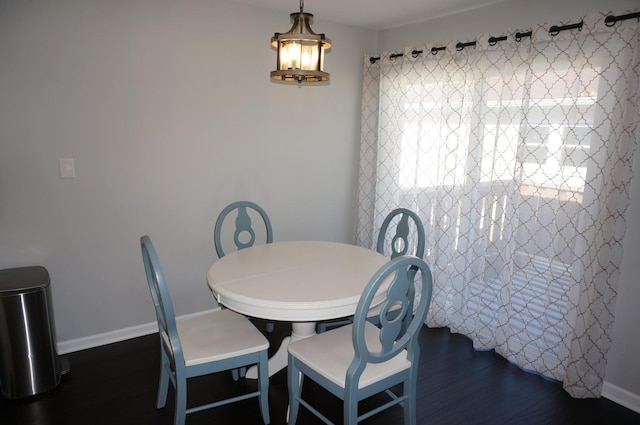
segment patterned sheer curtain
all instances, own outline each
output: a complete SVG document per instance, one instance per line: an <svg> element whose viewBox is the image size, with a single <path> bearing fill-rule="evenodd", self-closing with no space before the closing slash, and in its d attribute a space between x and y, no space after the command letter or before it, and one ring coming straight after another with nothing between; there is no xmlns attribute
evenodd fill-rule
<svg viewBox="0 0 640 425"><path fill-rule="evenodd" d="M476 44L462 47L453 42L442 49L427 47L406 49L402 55L386 53L373 63L365 57L362 110L361 152L356 243L373 248L381 222L389 211L400 206L417 210L425 226L427 243L425 258L434 272L434 292L427 325L448 327L471 338L476 349L492 349L523 368L562 381L565 389L574 397L600 397L610 340L634 156L639 137L638 76L640 72L638 19L628 19L605 25L606 14L595 14L567 23L545 23L518 33L478 36ZM578 28L549 33L552 25L567 25L582 22Z"/></svg>

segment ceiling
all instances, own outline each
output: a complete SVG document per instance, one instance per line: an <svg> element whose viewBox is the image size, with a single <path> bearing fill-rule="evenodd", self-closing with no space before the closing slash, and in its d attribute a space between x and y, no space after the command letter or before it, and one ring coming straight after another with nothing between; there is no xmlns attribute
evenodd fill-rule
<svg viewBox="0 0 640 425"><path fill-rule="evenodd" d="M333 22L376 30L386 29L423 21L485 6L491 4L501 2L505 0L305 0L304 5L304 11L313 14L316 18ZM298 12L300 3L295 0L230 0L236 2L280 11L287 15L293 12Z"/></svg>

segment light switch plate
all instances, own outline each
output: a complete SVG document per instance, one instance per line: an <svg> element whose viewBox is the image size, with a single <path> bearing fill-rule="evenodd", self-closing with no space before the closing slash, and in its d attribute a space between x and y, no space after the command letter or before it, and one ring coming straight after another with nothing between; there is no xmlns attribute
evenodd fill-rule
<svg viewBox="0 0 640 425"><path fill-rule="evenodd" d="M75 178L75 174L74 159L72 158L59 158L60 178Z"/></svg>

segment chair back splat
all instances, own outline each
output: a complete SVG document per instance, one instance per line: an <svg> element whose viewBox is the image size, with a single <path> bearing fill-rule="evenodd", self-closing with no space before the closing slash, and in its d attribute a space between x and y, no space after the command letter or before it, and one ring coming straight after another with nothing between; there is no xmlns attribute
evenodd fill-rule
<svg viewBox="0 0 640 425"><path fill-rule="evenodd" d="M334 329L290 344L288 348L289 356L288 372L290 405L290 425L295 424L300 404L327 423L333 423L301 396L301 376L307 376L341 399L344 403L343 418L344 424L352 425L399 403L404 408L404 425L416 425L416 398L417 374L420 351L418 334L426 319L432 295L432 277L430 269L424 261L414 256L399 255L380 268L372 277L360 298L352 324ZM362 414L358 412L358 405L361 400L382 392L390 396L389 402ZM377 327L367 319L370 311L374 307L380 310L380 321ZM391 388L401 383L402 394L392 393ZM416 282L420 291L419 301L414 305ZM380 293L385 295L380 304Z"/></svg>
<svg viewBox="0 0 640 425"><path fill-rule="evenodd" d="M260 216L263 222L265 238L264 243L273 243L273 233L270 220L264 209L255 203L248 201L237 201L226 206L219 215L216 221L214 233L214 242L217 255L221 258L226 254L222 238L224 221L230 213L236 211L235 228L233 234L233 241L237 250L253 246L256 242L256 229L253 225L249 212L252 210Z"/></svg>
<svg viewBox="0 0 640 425"><path fill-rule="evenodd" d="M397 208L388 214L382 224L378 236L376 250L383 255L389 255L392 259L400 255L413 255L419 258L423 258L425 247L425 231L421 220L417 214L413 211L405 208ZM396 217L399 217L393 236L389 235L389 227ZM415 232L410 231L415 228Z"/></svg>
<svg viewBox="0 0 640 425"><path fill-rule="evenodd" d="M263 243L273 243L273 232L270 220L265 210L256 203L249 201L238 201L230 204L223 209L217 218L214 231L214 243L216 252L219 258L223 258L226 254L223 236L226 219L232 212L236 211L235 226L233 230L233 242L237 250L241 250L253 246L258 240L256 234L257 227L254 227L251 218L251 214L261 218L264 229L261 228L264 237ZM266 326L267 332L273 332L276 324L272 321L267 321ZM240 375L244 372L240 370Z"/></svg>
<svg viewBox="0 0 640 425"><path fill-rule="evenodd" d="M155 248L148 236L141 236L140 241L144 266L157 317L161 356L160 375L156 405L158 409L165 407L170 382L175 389L175 398L174 425L184 425L187 414L220 406L253 397L258 397L263 422L268 425L270 421L268 406L268 378L267 361L269 342L244 316L227 309L207 313L194 317L176 321L170 296ZM187 408L187 379L189 378L241 368L257 364L258 372L257 389L252 392L230 397L204 405Z"/></svg>

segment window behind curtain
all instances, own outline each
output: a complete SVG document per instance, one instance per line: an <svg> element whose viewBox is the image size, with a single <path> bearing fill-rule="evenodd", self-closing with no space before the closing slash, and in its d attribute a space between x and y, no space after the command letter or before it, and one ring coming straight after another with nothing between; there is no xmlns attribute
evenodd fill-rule
<svg viewBox="0 0 640 425"><path fill-rule="evenodd" d="M457 51L452 42L444 52L413 57L408 48L403 58L393 60L384 54L380 64L365 66L358 230L358 243L369 246L386 213L398 206L416 209L425 224L427 236L426 258L434 272L434 295L428 323L471 336L476 348L493 349L524 367L564 381L569 391L576 396L598 393L604 371L603 359L610 342L606 333L613 321L613 309L631 170L631 160L637 141L637 22L606 29L599 16L585 19L585 29L550 37L547 23L534 29L532 37L517 43L512 37L494 46L479 38L476 47Z"/></svg>

